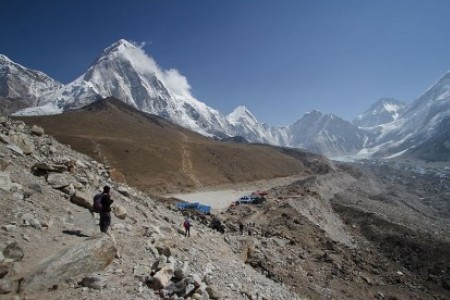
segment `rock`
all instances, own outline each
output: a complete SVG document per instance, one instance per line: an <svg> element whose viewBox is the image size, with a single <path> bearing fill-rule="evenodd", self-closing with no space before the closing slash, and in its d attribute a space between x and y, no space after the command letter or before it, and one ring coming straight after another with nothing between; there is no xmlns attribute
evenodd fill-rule
<svg viewBox="0 0 450 300"><path fill-rule="evenodd" d="M154 247L150 241L147 241L146 244L145 249L148 250L149 250L150 254L154 260L158 260L159 256L160 256L158 250Z"/></svg>
<svg viewBox="0 0 450 300"><path fill-rule="evenodd" d="M8 168L11 164L11 160L6 160L8 159L1 158L0 161L0 171L4 171L8 169Z"/></svg>
<svg viewBox="0 0 450 300"><path fill-rule="evenodd" d="M1 278L5 277L9 272L10 274L11 269L13 265L13 263L11 262L3 262L1 263L0 264L0 278Z"/></svg>
<svg viewBox="0 0 450 300"><path fill-rule="evenodd" d="M81 284L82 286L98 290L107 286L107 280L101 276L99 275L93 274L87 276L82 279Z"/></svg>
<svg viewBox="0 0 450 300"><path fill-rule="evenodd" d="M65 173L51 173L47 175L47 181L50 186L55 189L61 189L70 185L71 184L73 185L75 189L79 189L83 187L82 186L72 175Z"/></svg>
<svg viewBox="0 0 450 300"><path fill-rule="evenodd" d="M8 121L8 120L7 116L1 115L0 118L0 124L3 125Z"/></svg>
<svg viewBox="0 0 450 300"><path fill-rule="evenodd" d="M160 245L156 245L156 247L155 247L160 255L165 255L163 256L170 257L172 254L172 252L169 246L162 244L158 244Z"/></svg>
<svg viewBox="0 0 450 300"><path fill-rule="evenodd" d="M65 193L70 196L72 196L76 191L75 186L74 188L73 184L69 184L69 185L61 189L61 191Z"/></svg>
<svg viewBox="0 0 450 300"><path fill-rule="evenodd" d="M32 139L29 138L28 135L20 133L16 133L10 136L10 138L11 142L17 146L22 150L24 154L28 155L33 153L35 150L34 144Z"/></svg>
<svg viewBox="0 0 450 300"><path fill-rule="evenodd" d="M41 127L34 125L31 128L31 133L37 136L42 136L44 133L44 129Z"/></svg>
<svg viewBox="0 0 450 300"><path fill-rule="evenodd" d="M381 292L377 292L375 296L375 299L381 300L385 298L384 294Z"/></svg>
<svg viewBox="0 0 450 300"><path fill-rule="evenodd" d="M130 196L130 192L129 191L126 187L121 186L120 185L117 189L118 192L127 197Z"/></svg>
<svg viewBox="0 0 450 300"><path fill-rule="evenodd" d="M75 175L76 180L82 184L85 185L89 183L87 182L89 182L87 178L79 175Z"/></svg>
<svg viewBox="0 0 450 300"><path fill-rule="evenodd" d="M169 236L173 235L173 229L171 227L167 226L160 226L160 234L164 236L165 235L169 235Z"/></svg>
<svg viewBox="0 0 450 300"><path fill-rule="evenodd" d="M23 249L16 243L18 242L14 242L10 244L6 246L6 247L3 251L5 258L10 259L16 262L18 261L22 261L24 254Z"/></svg>
<svg viewBox="0 0 450 300"><path fill-rule="evenodd" d="M90 210L91 212L92 210L92 201L93 201L89 195L84 192L78 190L71 196L70 201L73 203L79 206Z"/></svg>
<svg viewBox="0 0 450 300"><path fill-rule="evenodd" d="M175 278L176 278L180 280L185 277L187 276L189 266L189 262L187 261L183 262L185 263L176 263L175 266L174 274Z"/></svg>
<svg viewBox="0 0 450 300"><path fill-rule="evenodd" d="M0 294L5 294L9 293L13 291L14 285L11 279L7 278L1 278L0 281Z"/></svg>
<svg viewBox="0 0 450 300"><path fill-rule="evenodd" d="M24 151L23 153L22 149L15 145L8 144L6 147L7 148L16 153L16 154L23 155L24 155Z"/></svg>
<svg viewBox="0 0 450 300"><path fill-rule="evenodd" d="M11 141L10 141L9 137L2 134L0 134L0 142L4 143L5 144L10 144Z"/></svg>
<svg viewBox="0 0 450 300"><path fill-rule="evenodd" d="M125 219L127 215L127 211L126 210L123 206L119 205L113 207L113 212L116 217L122 220L124 220Z"/></svg>
<svg viewBox="0 0 450 300"><path fill-rule="evenodd" d="M76 166L83 169L87 169L88 167L86 164L79 160L76 160L75 163Z"/></svg>
<svg viewBox="0 0 450 300"><path fill-rule="evenodd" d="M33 169L35 169L48 172L60 172L58 173L66 172L68 169L66 165L62 164L53 164L45 162L39 162L35 164L34 163Z"/></svg>
<svg viewBox="0 0 450 300"><path fill-rule="evenodd" d="M5 224L7 225L2 225L2 227L1 228L6 231L10 232L15 230L17 227L16 225L10 224Z"/></svg>
<svg viewBox="0 0 450 300"><path fill-rule="evenodd" d="M41 228L41 224L40 224L39 220L36 219L33 214L29 213L26 213L22 215L21 220L23 225L27 226L31 226L37 229L39 229Z"/></svg>
<svg viewBox="0 0 450 300"><path fill-rule="evenodd" d="M0 249L0 263L4 261L5 259L5 258L2 251Z"/></svg>
<svg viewBox="0 0 450 300"><path fill-rule="evenodd" d="M133 275L139 277L145 278L145 276L149 276L151 272L151 268L149 266L141 265L135 265L133 268Z"/></svg>
<svg viewBox="0 0 450 300"><path fill-rule="evenodd" d="M112 230L119 231L123 231L125 229L125 225L124 225L120 223L116 223L111 226Z"/></svg>
<svg viewBox="0 0 450 300"><path fill-rule="evenodd" d="M151 283L154 283L150 287L154 289L160 289L165 287L169 285L170 281L173 276L174 272L174 264L172 263L166 263L153 277L154 281Z"/></svg>
<svg viewBox="0 0 450 300"><path fill-rule="evenodd" d="M220 299L220 295L217 291L217 289L212 287L213 286L208 286L206 289L206 290L208 294L210 299L216 300Z"/></svg>
<svg viewBox="0 0 450 300"><path fill-rule="evenodd" d="M113 260L117 252L117 250L112 240L109 236L104 236L100 238L94 238L88 239L81 243L62 250L53 256L40 263L35 271L25 277L20 286L20 292L28 292L47 289L62 282L80 275L97 272L105 269Z"/></svg>
<svg viewBox="0 0 450 300"><path fill-rule="evenodd" d="M0 189L7 191L8 191L12 188L12 184L9 173L4 172L0 172Z"/></svg>

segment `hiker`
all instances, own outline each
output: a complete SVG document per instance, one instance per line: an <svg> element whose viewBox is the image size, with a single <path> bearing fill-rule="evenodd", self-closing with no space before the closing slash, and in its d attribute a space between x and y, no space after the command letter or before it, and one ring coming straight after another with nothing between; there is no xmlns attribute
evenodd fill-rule
<svg viewBox="0 0 450 300"><path fill-rule="evenodd" d="M239 222L239 226L240 234L243 235L244 233L244 224L241 222Z"/></svg>
<svg viewBox="0 0 450 300"><path fill-rule="evenodd" d="M191 223L187 217L184 221L183 226L185 230L185 237L190 237L190 231Z"/></svg>
<svg viewBox="0 0 450 300"><path fill-rule="evenodd" d="M100 216L100 221L99 223L100 227L100 231L104 233L108 233L109 226L111 225L111 205L113 201L110 196L110 187L108 186L104 186L102 195L101 196L101 208L99 212Z"/></svg>

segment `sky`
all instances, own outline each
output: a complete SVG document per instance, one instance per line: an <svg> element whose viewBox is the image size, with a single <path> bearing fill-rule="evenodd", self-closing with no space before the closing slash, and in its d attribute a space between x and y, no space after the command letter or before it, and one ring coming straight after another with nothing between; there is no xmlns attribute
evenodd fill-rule
<svg viewBox="0 0 450 300"><path fill-rule="evenodd" d="M224 1L212 0L82 0L72 1L50 0L33 1L25 0L0 0L0 52L21 65L38 70L63 83L68 83L83 74L103 49L122 38L144 45L143 49L164 70L173 68L186 77L194 97L226 115L239 105L245 105L259 120L272 126L291 124L309 111L316 109L324 113L333 113L349 121L366 110L379 98L392 97L410 104L450 69L450 17L450 1L444 0L231 0Z"/></svg>

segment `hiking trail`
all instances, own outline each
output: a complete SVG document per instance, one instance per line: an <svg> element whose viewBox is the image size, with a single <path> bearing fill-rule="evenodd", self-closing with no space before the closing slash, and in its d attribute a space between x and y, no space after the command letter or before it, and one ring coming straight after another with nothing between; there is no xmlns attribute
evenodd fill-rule
<svg viewBox="0 0 450 300"><path fill-rule="evenodd" d="M182 155L182 170L184 175L185 173L187 177L194 183L195 187L197 187L201 185L201 183L195 175L190 155L190 152L188 148L188 143L189 139L187 135L183 133L182 134L183 142L181 147Z"/></svg>

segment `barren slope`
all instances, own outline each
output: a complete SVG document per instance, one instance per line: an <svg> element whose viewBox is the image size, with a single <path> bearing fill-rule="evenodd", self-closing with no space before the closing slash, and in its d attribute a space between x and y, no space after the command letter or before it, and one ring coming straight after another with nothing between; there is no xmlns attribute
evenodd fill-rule
<svg viewBox="0 0 450 300"><path fill-rule="evenodd" d="M80 110L52 116L20 118L30 125L39 125L60 141L70 145L74 149L101 161L113 167L112 178L120 179L123 175L127 183L140 189L157 193L162 192L188 190L206 186L259 180L301 174L316 173L318 168L322 172L328 172L331 168L330 163L323 157L298 150L289 150L263 145L238 144L229 142L221 142L199 135L156 116L143 113L111 97L94 103Z"/></svg>

